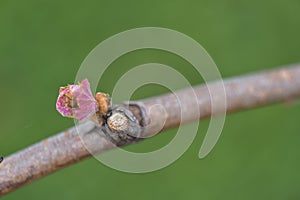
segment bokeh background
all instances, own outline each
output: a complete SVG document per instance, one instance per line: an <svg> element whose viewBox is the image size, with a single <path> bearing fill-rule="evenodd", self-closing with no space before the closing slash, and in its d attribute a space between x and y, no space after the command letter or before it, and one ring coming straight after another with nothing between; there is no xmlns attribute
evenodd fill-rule
<svg viewBox="0 0 300 200"><path fill-rule="evenodd" d="M218 66L223 77L229 77L300 61L300 0L243 0L157 1L100 1L90 0L86 1L0 0L0 99L1 104L0 127L0 154L6 156L12 153L74 125L73 121L62 117L55 111L55 103L58 92L58 87L73 82L78 69L83 60L96 45L110 36L132 28L150 26L170 28L184 33L193 38L205 47ZM156 172L144 174L129 174L116 171L105 166L91 158L55 173L7 195L3 199L124 199L287 199L300 199L300 147L300 106L298 101L294 103L275 105L234 114L227 116L226 123L221 138L211 154L203 160L199 160L197 155L209 121L202 122L196 139L186 153L172 165ZM203 82L185 61L167 52L145 50L131 53L120 58L112 64L99 88L103 91L111 91L116 80L129 69L138 64L153 62L168 64L184 74L193 85ZM172 130L126 149L139 152L157 149L170 141L177 131ZM166 88L156 85L146 85L134 93L133 99L143 98L167 92Z"/></svg>

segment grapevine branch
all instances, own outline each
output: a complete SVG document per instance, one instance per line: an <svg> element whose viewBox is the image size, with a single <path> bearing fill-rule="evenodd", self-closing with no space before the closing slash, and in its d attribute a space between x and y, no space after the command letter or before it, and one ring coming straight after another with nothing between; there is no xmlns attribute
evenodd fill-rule
<svg viewBox="0 0 300 200"><path fill-rule="evenodd" d="M76 163L95 154L102 153L111 149L116 148L116 144L111 143L93 122L89 121L52 136L7 157L0 164L0 196L11 192L20 187L40 178L44 177L60 169ZM280 102L296 100L300 97L300 64L293 65L257 73L231 78L224 80L224 85L226 93L226 111L231 112L240 111ZM218 81L202 85L180 91L176 94L187 97L182 99L180 105L173 93L155 97L127 104L132 112L142 125L150 125L147 131L151 134L156 131L155 127L164 121L162 131L173 127L177 127L181 122L186 123L206 118L223 112L222 108L218 109L218 106L212 113L211 104L211 97L208 89L210 86L217 91L221 89ZM194 104L188 97L193 92L197 96L197 104ZM191 113L195 110L195 106L201 110L200 115L196 118ZM165 108L164 109L165 114L161 115L161 107ZM184 106L184 109L180 110L180 106ZM157 104L162 107L153 106ZM151 108L151 112L146 112ZM184 116L181 120L180 116Z"/></svg>

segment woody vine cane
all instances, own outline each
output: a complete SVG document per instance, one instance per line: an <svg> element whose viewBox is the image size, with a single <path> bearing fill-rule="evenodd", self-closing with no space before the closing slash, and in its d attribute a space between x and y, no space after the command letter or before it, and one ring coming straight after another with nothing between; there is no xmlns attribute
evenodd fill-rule
<svg viewBox="0 0 300 200"><path fill-rule="evenodd" d="M3 161L0 165L0 195L6 194L20 187L70 165L74 164L92 155L83 145L80 137L84 137L87 142L95 153L102 153L111 149L116 148L116 145L106 139L104 134L100 143L95 143L95 138L99 137L99 131L93 122L87 121L76 128L74 127L37 143L12 155L5 157ZM227 112L235 112L286 101L292 101L296 102L300 97L300 64L292 65L276 69L228 79L224 80L227 97ZM193 88L197 94L197 96L202 103L197 106L202 110L200 118L204 119L218 113L211 113L210 109L203 109L209 107L210 103L209 96L206 85L200 85ZM175 97L171 94L164 95L139 101L146 107L159 100L163 104L167 101L171 101ZM164 126L164 130L177 126L179 121L174 118L170 118ZM141 121L140 114L137 106L129 107L137 119ZM159 120L163 120L153 112L149 118ZM176 116L171 107L168 111L174 115L171 116ZM182 94L190 91L182 90ZM190 103L186 102L187 106Z"/></svg>

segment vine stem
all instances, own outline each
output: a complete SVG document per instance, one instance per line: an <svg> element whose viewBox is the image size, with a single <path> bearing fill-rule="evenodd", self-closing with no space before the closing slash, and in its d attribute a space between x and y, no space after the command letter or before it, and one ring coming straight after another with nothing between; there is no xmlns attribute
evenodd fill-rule
<svg viewBox="0 0 300 200"><path fill-rule="evenodd" d="M176 94L183 97L179 102L175 94L167 94L139 101L129 104L129 108L139 121L147 125L149 134L176 127L182 122L187 123L193 121L210 117L224 112L223 106L217 107L213 111L210 91L209 87L213 89L215 95L216 103L224 103L222 97L218 97L218 91L222 91L225 87L226 97L226 112L232 112L245 110L275 103L295 100L300 98L300 64L293 65L243 76L234 77L224 80L224 88L222 88L223 83L219 81L197 86L179 91ZM37 143L7 157L0 164L0 196L13 191L20 187L40 178L44 177L60 169L78 162L95 154L101 153L117 147L111 143L93 122L88 121ZM189 97L192 93L196 95L197 105ZM194 113L195 108L201 109L200 116ZM161 114L161 108L163 108L163 114ZM161 128L156 127L162 124Z"/></svg>

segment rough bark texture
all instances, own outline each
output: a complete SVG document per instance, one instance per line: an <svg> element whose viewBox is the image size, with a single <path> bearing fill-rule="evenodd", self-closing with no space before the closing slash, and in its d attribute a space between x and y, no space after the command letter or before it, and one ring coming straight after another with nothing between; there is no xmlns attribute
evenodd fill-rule
<svg viewBox="0 0 300 200"><path fill-rule="evenodd" d="M22 186L81 160L90 156L95 153L100 153L116 147L114 144L107 140L104 134L95 123L89 121L85 123L53 136L42 141L5 158L0 165L0 196L8 193ZM218 99L218 91L223 91L221 82L214 82L207 85L201 85L193 88L182 90L175 94L181 97L179 102L174 94L168 94L135 102L129 104L130 109L140 122L140 126L145 126L145 133L150 135L158 131L178 126L180 122L185 123L209 117L224 112L223 107L216 107L212 112L211 105L211 98L208 88L213 88L214 94L214 103L224 103L221 97ZM294 65L269 71L232 78L224 81L227 102L226 111L231 112L243 110L271 104L284 101L288 101L296 99L300 97L300 65ZM196 94L196 104L189 96ZM196 106L200 109L200 116L195 113ZM89 152L86 148L87 147L93 152Z"/></svg>

